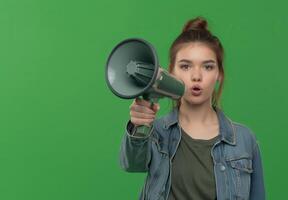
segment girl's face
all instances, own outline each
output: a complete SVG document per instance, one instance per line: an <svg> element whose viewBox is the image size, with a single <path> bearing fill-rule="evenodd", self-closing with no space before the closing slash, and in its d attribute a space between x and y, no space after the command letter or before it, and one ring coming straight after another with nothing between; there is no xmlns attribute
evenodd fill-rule
<svg viewBox="0 0 288 200"><path fill-rule="evenodd" d="M201 104L207 102L211 103L212 96L216 81L221 79L218 68L216 56L214 52L205 44L200 42L193 42L186 45L180 49L176 55L175 64L174 68L172 73L178 78L182 80L185 84L185 93L182 98L182 102L185 101L190 104Z"/></svg>

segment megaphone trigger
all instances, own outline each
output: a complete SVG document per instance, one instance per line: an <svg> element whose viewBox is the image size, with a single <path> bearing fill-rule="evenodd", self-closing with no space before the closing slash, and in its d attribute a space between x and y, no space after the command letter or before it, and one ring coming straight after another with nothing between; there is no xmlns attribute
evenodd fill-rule
<svg viewBox="0 0 288 200"><path fill-rule="evenodd" d="M151 101L150 100L150 104L149 108L153 110L154 103Z"/></svg>
<svg viewBox="0 0 288 200"><path fill-rule="evenodd" d="M156 104L154 104L158 102L158 98L153 98L151 99L150 100L150 108L153 110L155 110L154 107Z"/></svg>

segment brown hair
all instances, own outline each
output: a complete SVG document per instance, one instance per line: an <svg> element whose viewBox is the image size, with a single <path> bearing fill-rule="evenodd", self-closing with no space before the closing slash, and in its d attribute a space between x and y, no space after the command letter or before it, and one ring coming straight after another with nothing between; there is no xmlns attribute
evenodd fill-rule
<svg viewBox="0 0 288 200"><path fill-rule="evenodd" d="M197 17L190 20L184 25L182 32L175 40L171 45L170 49L169 58L170 56L169 72L172 73L175 65L175 61L178 51L188 43L195 42L199 42L204 43L213 50L216 56L217 60L218 67L221 78L219 81L219 87L213 91L212 98L212 103L213 107L220 107L220 98L222 93L224 81L224 66L223 68L224 51L223 47L219 39L211 33L208 29L208 24L206 20L202 17ZM181 99L173 102L173 107L177 106L178 109L181 103Z"/></svg>

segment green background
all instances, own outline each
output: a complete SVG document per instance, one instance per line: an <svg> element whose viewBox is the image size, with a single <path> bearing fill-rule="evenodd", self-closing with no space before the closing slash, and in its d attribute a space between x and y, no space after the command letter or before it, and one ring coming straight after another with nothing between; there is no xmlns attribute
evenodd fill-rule
<svg viewBox="0 0 288 200"><path fill-rule="evenodd" d="M44 200L121 199L137 199L146 174L124 172L120 169L118 159L120 143L129 114L129 106L133 100L120 99L113 95L106 86L104 72L106 60L113 47L121 40L132 37L144 38L153 44L157 50L161 66L167 69L168 59L168 50L173 40L177 37L186 21L199 15L206 17L212 32L220 38L226 51L225 61L226 79L222 105L226 114L235 121L245 124L254 131L260 144L263 161L267 194L268 199L283 199L286 192L288 175L287 170L288 159L287 152L287 71L288 19L286 3L279 1L181 1L155 1L150 0L136 1L110 1L26 0L0 0L0 200ZM159 116L166 114L170 108L170 101L162 99Z"/></svg>

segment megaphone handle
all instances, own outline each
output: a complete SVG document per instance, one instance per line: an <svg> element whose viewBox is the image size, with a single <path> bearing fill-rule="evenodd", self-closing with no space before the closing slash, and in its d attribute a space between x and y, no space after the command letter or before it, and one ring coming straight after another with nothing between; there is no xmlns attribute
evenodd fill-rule
<svg viewBox="0 0 288 200"><path fill-rule="evenodd" d="M135 136L144 137L148 136L152 128L151 126L146 125L143 125L136 127L136 129L134 134Z"/></svg>
<svg viewBox="0 0 288 200"><path fill-rule="evenodd" d="M147 95L148 96L144 95L143 94L143 99L150 102L150 107L152 110L154 103L157 103L159 99L156 97L152 98L150 95L150 97Z"/></svg>

